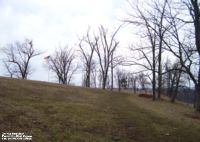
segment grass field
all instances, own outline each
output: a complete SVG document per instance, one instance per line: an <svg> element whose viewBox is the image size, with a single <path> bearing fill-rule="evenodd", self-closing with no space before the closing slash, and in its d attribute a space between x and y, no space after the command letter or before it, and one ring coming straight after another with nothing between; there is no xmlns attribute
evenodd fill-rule
<svg viewBox="0 0 200 142"><path fill-rule="evenodd" d="M34 142L116 142L200 142L200 115L194 112L193 108L187 104L179 103L172 104L167 101L159 101L153 102L149 99L141 98L136 95L129 93L121 93L108 91L104 91L99 89L90 89L78 87L70 87L62 85L32 81L27 81L15 79L11 79L0 77L0 132L22 132L28 135L32 135Z"/></svg>

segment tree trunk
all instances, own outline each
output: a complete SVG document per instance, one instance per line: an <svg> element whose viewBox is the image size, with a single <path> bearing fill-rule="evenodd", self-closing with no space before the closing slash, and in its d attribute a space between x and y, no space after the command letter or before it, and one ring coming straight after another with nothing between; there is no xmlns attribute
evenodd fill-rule
<svg viewBox="0 0 200 142"><path fill-rule="evenodd" d="M195 103L195 107L196 111L200 112L200 86L199 84L196 88L196 92Z"/></svg>
<svg viewBox="0 0 200 142"><path fill-rule="evenodd" d="M111 90L113 90L113 63L111 61Z"/></svg>
<svg viewBox="0 0 200 142"><path fill-rule="evenodd" d="M87 86L85 86L90 88L90 68L88 69L87 78Z"/></svg>
<svg viewBox="0 0 200 142"><path fill-rule="evenodd" d="M118 90L120 93L121 89L121 82L119 78L118 80Z"/></svg>
<svg viewBox="0 0 200 142"><path fill-rule="evenodd" d="M195 36L195 42L198 53L199 59L199 64L200 62L200 16L199 18L200 13L199 4L197 0L193 1L195 0L191 0L191 3L193 7L193 11L192 11L194 14L194 18L193 16L194 20ZM195 105L196 103L196 109L199 113L200 111L200 63L199 65L198 78L196 86L196 99L195 103L196 101ZM191 14L191 11L190 12Z"/></svg>
<svg viewBox="0 0 200 142"><path fill-rule="evenodd" d="M156 74L155 69L156 71L156 66L155 61L156 63L155 56L155 47L154 45L152 50L153 56L153 68L152 72L153 74L152 83L152 87L153 91L152 89L153 93L153 99L152 97L153 101L156 99Z"/></svg>
<svg viewBox="0 0 200 142"><path fill-rule="evenodd" d="M105 90L106 87L106 81L108 80L105 77L103 77L103 82L102 82L102 89ZM103 75L104 76L104 75Z"/></svg>
<svg viewBox="0 0 200 142"><path fill-rule="evenodd" d="M179 84L179 80L177 84L176 82L176 87L173 93L173 90L171 96L171 101L172 103L175 102L176 97L178 93Z"/></svg>
<svg viewBox="0 0 200 142"><path fill-rule="evenodd" d="M175 91L172 95L171 102L175 102L176 97L178 93L178 90L181 76L182 72L182 68L175 74L177 78L176 77L176 82ZM177 74L178 72L178 76Z"/></svg>
<svg viewBox="0 0 200 142"><path fill-rule="evenodd" d="M156 98L156 82L155 75L155 71L153 71L153 79L152 83L153 95L153 102Z"/></svg>
<svg viewBox="0 0 200 142"><path fill-rule="evenodd" d="M199 68L198 77L198 83L196 87L196 98L195 96L196 100L196 111L200 112L200 64L199 64ZM199 63L200 63L200 52L199 54Z"/></svg>
<svg viewBox="0 0 200 142"><path fill-rule="evenodd" d="M158 64L158 98L159 100L161 95L162 91L161 93L162 87L162 68L161 63L162 65L161 61L162 57L162 53L161 48L163 47L160 47L159 50Z"/></svg>
<svg viewBox="0 0 200 142"><path fill-rule="evenodd" d="M136 80L134 80L134 94L136 94Z"/></svg>

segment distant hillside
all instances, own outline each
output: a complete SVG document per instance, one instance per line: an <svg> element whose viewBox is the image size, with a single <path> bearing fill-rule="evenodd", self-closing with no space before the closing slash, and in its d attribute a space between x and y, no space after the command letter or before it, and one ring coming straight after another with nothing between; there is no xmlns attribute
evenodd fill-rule
<svg viewBox="0 0 200 142"><path fill-rule="evenodd" d="M121 93L108 91L104 91L99 89L92 89L68 86L50 83L23 80L0 77L0 132L20 132L29 135L33 135L33 142L115 142L113 141L122 142L200 142L200 114L195 114L193 108L185 104L180 104L178 103L172 104L166 101L159 101L153 102L149 99L145 98L141 98L136 95L125 93Z"/></svg>

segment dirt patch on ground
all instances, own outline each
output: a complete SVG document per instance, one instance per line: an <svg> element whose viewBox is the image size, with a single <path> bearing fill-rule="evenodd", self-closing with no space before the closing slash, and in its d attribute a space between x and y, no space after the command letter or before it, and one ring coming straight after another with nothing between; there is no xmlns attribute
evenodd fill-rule
<svg viewBox="0 0 200 142"><path fill-rule="evenodd" d="M185 114L185 116L193 119L200 120L200 114Z"/></svg>
<svg viewBox="0 0 200 142"><path fill-rule="evenodd" d="M141 93L137 96L147 98L152 98L153 96L153 95L145 93Z"/></svg>

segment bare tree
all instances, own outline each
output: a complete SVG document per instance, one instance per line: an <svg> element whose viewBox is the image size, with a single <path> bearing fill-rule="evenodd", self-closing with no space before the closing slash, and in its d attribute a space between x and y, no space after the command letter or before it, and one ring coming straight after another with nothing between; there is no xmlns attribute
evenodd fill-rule
<svg viewBox="0 0 200 142"><path fill-rule="evenodd" d="M129 20L125 20L126 22L139 26L144 30L142 36L141 34L142 39L144 36L149 42L149 46L145 47L139 47L131 46L130 49L132 52L133 50L134 54L136 50L141 55L139 58L135 57L135 53L134 55L133 57L135 61L131 61L130 65L137 65L141 66L145 68L145 70L148 70L152 72L152 84L153 96L153 100L157 99L156 98L156 60L157 62L156 55L156 51L157 35L155 31L151 29L156 29L156 27L154 24L155 22L153 21L153 22L149 20L149 16L148 18L143 11L137 6L136 7L133 5L135 4L130 2L131 7L135 10L136 8L136 15L128 14L131 16ZM144 60L148 63L146 64L138 62L142 60ZM152 19L150 20L155 20L156 19ZM152 56L150 55L148 54L152 54Z"/></svg>
<svg viewBox="0 0 200 142"><path fill-rule="evenodd" d="M109 73L107 79L106 84L106 88L109 89L111 88L110 83L110 79L109 75L110 77Z"/></svg>
<svg viewBox="0 0 200 142"><path fill-rule="evenodd" d="M164 81L165 79L164 85L166 89L166 93L169 97L171 94L171 87L173 83L172 78L171 65L172 67L171 61L168 57L167 59L164 66L165 70L165 72L166 72L164 76Z"/></svg>
<svg viewBox="0 0 200 142"><path fill-rule="evenodd" d="M101 72L102 76L102 89L105 89L106 87L107 80L108 76L108 71L111 64L112 56L112 55L115 51L117 46L118 46L119 42L118 43L115 39L115 37L117 33L121 27L120 25L115 32L111 35L110 40L108 36L108 32L102 25L99 29L99 35L100 41L97 45L95 49L96 52L98 56L100 67Z"/></svg>
<svg viewBox="0 0 200 142"><path fill-rule="evenodd" d="M147 76L149 75L147 75L142 72L138 75L138 81L140 84L141 89L146 92L148 90L146 90L148 85L151 83L148 81L148 77Z"/></svg>
<svg viewBox="0 0 200 142"><path fill-rule="evenodd" d="M171 98L171 102L175 102L176 97L178 93L178 90L180 86L182 72L182 68L178 66L180 66L180 64L179 63L175 63L173 66L174 71L173 72L173 79L172 77L174 84L175 82L175 86L170 87L173 88L174 88L174 92L172 94Z"/></svg>
<svg viewBox="0 0 200 142"><path fill-rule="evenodd" d="M59 82L60 83L69 85L73 75L78 68L78 66L73 65L73 63L75 59L74 51L70 48L67 46L63 48L61 47L58 48L53 55L51 55L47 61L47 62L49 69L55 73Z"/></svg>
<svg viewBox="0 0 200 142"><path fill-rule="evenodd" d="M102 74L101 69L98 69L98 87L101 88L102 88L102 84L103 80L102 82L103 78Z"/></svg>
<svg viewBox="0 0 200 142"><path fill-rule="evenodd" d="M41 54L42 53L34 49L33 45L33 41L28 39L24 39L26 40L22 43L18 42L15 42L15 44L11 44L4 48L3 47L3 52L6 56L4 60L4 64L7 70L11 77L15 76L23 79L27 79L28 75L29 75L32 73L33 69L31 69L30 62L32 58Z"/></svg>
<svg viewBox="0 0 200 142"><path fill-rule="evenodd" d="M157 12L158 16L154 18L158 18L158 22L156 23L157 27L153 29L156 31L158 38L158 53L159 51L158 56L158 98L160 99L162 88L162 74L163 76L162 69L162 60L163 44L164 46L163 42L164 36L167 30L169 29L170 25L164 25L165 21L166 6L168 2L168 0L164 0L164 3L160 3L158 0L158 3L155 3L155 9Z"/></svg>
<svg viewBox="0 0 200 142"><path fill-rule="evenodd" d="M130 47L130 50L134 53L133 56L134 61L131 61L127 64L130 65L136 65L140 66L144 68L144 70L137 72L140 73L141 73L149 71L151 72L152 76L151 82L152 86L153 98L151 99L155 100L156 98L156 72L157 74L156 66L157 60L156 55L155 38L155 33L150 33L152 32L148 31L149 32L148 34L150 42L150 48L142 47L138 48L132 47ZM135 57L136 52L139 56L140 57Z"/></svg>
<svg viewBox="0 0 200 142"><path fill-rule="evenodd" d="M119 69L117 69L116 74L116 80L118 88L118 91L121 91L121 86L122 88L121 84L122 86L121 81L124 75L123 71Z"/></svg>
<svg viewBox="0 0 200 142"><path fill-rule="evenodd" d="M200 7L200 3L196 0L182 0L174 1L166 0L162 1L158 0L150 3L149 5L151 10L149 12L149 8L145 7L145 9L140 10L141 8L134 7L134 3L130 5L139 11L139 16L137 15L131 14L132 18L135 18L135 20L127 20L127 22L140 25L145 25L152 31L156 33L156 44L155 44L158 49L158 54L157 52L158 60L158 68L157 66L158 72L158 98L161 94L162 82L162 77L165 73L163 72L162 65L162 52L168 50L179 60L181 68L175 70L178 70L189 75L195 86L196 90L196 97L195 106L197 111L200 111ZM140 22L142 18L144 22Z"/></svg>
<svg viewBox="0 0 200 142"><path fill-rule="evenodd" d="M160 1L162 0L159 0L155 1L151 1L151 3L147 3L145 9L144 7L142 8L135 3L133 2L129 2L132 8L132 9L136 10L136 15L132 14L128 14L131 18L128 20L124 20L127 22L135 25L140 26L144 29L145 33L144 31L142 37L144 37L148 39L150 44L150 48L152 53L152 58L148 57L149 51L145 52L144 50L148 50L149 46L142 47L136 51L143 53L143 57L140 59L144 59L148 62L148 66L139 63L138 65L141 65L152 72L152 82L153 96L153 100L155 100L156 95L156 71L158 74L158 99L159 99L161 95L162 85L162 74L163 76L162 70L163 72L162 65L162 55L164 47L163 39L164 39L166 32L170 27L170 26L171 25L166 22L166 13L168 0ZM156 61L158 66L156 67ZM156 50L158 51L156 54Z"/></svg>
<svg viewBox="0 0 200 142"><path fill-rule="evenodd" d="M182 8L176 8L180 11L175 11L168 3L168 7L170 7L168 14L169 14L168 17L169 21L167 22L171 24L171 28L172 29L168 30L168 35L166 39L164 39L164 42L167 47L167 48L179 61L182 67L182 71L188 74L193 82L195 86L196 90L196 94L195 107L197 111L200 111L200 38L200 16L199 2L196 0L182 0L184 1L179 1L180 5L178 6ZM194 72L194 68L198 68L198 73ZM185 18L187 14L188 13L188 14L187 18L183 19L183 14ZM187 9L187 13L186 12L186 11L181 11L182 9L186 10Z"/></svg>
<svg viewBox="0 0 200 142"><path fill-rule="evenodd" d="M110 85L111 89L112 90L113 90L114 82L114 68L116 68L118 66L123 64L124 62L124 58L122 56L118 55L119 56L114 56L114 52L112 53L111 54L111 62L110 69L111 73L110 71L111 75L111 87Z"/></svg>
<svg viewBox="0 0 200 142"><path fill-rule="evenodd" d="M12 67L11 63L4 62L4 65L7 71L6 75L7 74L10 78L14 78L13 77L15 73L15 69Z"/></svg>
<svg viewBox="0 0 200 142"><path fill-rule="evenodd" d="M91 73L91 86L95 88L97 88L97 72L96 65L97 64L93 63Z"/></svg>
<svg viewBox="0 0 200 142"><path fill-rule="evenodd" d="M90 87L90 80L91 76L92 64L95 62L92 62L95 48L96 48L97 43L98 45L98 39L99 41L98 37L94 37L94 39L92 40L89 34L90 34L90 29L88 29L86 36L81 39L79 45L80 50L79 50L82 55L82 56L84 60L84 63L85 73L86 71L85 76L85 83L84 83L86 87ZM86 46L83 45L85 42ZM89 52L88 50L89 48Z"/></svg>
<svg viewBox="0 0 200 142"><path fill-rule="evenodd" d="M179 61L177 61L171 65L169 64L169 60L167 60L165 67L165 72L166 72L164 76L167 84L167 92L168 94L171 98L171 102L175 102L176 97L178 93L178 90L180 86L181 82L185 82L181 80L182 72L183 74L182 69L182 67Z"/></svg>
<svg viewBox="0 0 200 142"><path fill-rule="evenodd" d="M198 57L198 62L197 64L199 69L198 71L197 80L195 77L191 72L190 68L187 68L184 63L183 67L185 68L185 69L189 74L195 85L196 91L196 100L195 104L196 110L200 112L200 4L198 0L186 0L182 2L187 6L187 7L189 11L190 15L192 19L192 22L194 26L195 45L196 46L194 51L199 55L197 55Z"/></svg>
<svg viewBox="0 0 200 142"><path fill-rule="evenodd" d="M136 93L137 88L138 76L135 74L130 73L128 76L128 81L131 88L133 89L134 93Z"/></svg>

